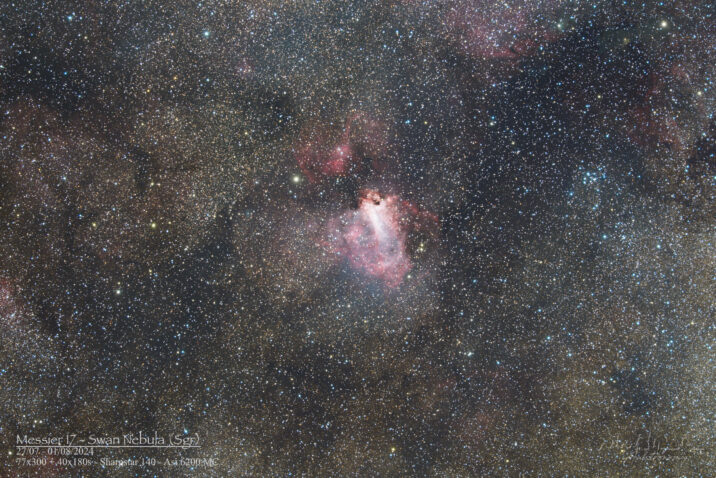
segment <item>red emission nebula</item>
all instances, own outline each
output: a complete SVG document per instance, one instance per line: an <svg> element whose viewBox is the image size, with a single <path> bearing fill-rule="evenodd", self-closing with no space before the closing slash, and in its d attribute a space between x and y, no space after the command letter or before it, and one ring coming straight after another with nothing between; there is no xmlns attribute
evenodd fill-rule
<svg viewBox="0 0 716 478"><path fill-rule="evenodd" d="M369 162L374 170L382 170L382 163L377 159L385 155L388 149L388 140L389 128L381 121L363 112L357 112L347 118L340 133L326 124L317 124L303 130L299 141L294 147L294 154L299 167L311 183L318 183L331 177L342 176L362 169L362 158L369 157L373 159Z"/></svg>
<svg viewBox="0 0 716 478"><path fill-rule="evenodd" d="M422 211L406 201L402 201L395 195L382 196L375 190L366 189L361 192L357 209L346 212L339 217L329 221L327 247L329 251L346 259L352 268L370 277L377 278L389 287L398 287L413 266L407 248L407 238L409 233L423 227L429 223L436 224L438 219L433 215Z"/></svg>

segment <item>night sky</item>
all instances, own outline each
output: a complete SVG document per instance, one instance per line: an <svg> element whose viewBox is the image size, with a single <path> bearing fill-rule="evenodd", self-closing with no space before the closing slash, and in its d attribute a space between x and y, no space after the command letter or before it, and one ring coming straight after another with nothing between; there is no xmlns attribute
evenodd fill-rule
<svg viewBox="0 0 716 478"><path fill-rule="evenodd" d="M0 7L0 476L74 477L79 476L435 476L713 476L716 471L716 88L716 4L709 1L678 1L444 0L367 2L295 1L3 1ZM40 448L41 463L23 462L17 436L121 437L139 433L200 438L199 448L99 448L80 466Z"/></svg>

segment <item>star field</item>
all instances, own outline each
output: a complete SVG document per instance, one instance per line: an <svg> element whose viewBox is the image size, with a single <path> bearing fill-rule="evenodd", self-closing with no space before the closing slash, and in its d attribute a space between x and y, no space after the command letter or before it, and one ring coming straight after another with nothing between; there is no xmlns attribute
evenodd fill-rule
<svg viewBox="0 0 716 478"><path fill-rule="evenodd" d="M716 28L714 3L692 0L665 2L476 0L168 2L7 0L0 9L0 476L98 476L712 476L716 470L716 402L714 352L716 305ZM17 436L119 437L137 432L200 438L200 448L96 448L90 461L72 465L41 449L42 462L23 462ZM212 461L170 463L181 458Z"/></svg>

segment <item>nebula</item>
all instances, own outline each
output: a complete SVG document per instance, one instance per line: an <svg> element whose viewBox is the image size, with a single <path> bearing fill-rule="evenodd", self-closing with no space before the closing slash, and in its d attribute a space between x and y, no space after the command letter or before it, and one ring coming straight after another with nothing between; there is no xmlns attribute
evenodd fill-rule
<svg viewBox="0 0 716 478"><path fill-rule="evenodd" d="M398 287L412 265L406 249L406 216L396 195L382 196L375 190L366 190L361 193L358 208L342 215L338 220L330 221L328 249L340 256L345 257L351 266L365 275L379 279L390 287Z"/></svg>
<svg viewBox="0 0 716 478"><path fill-rule="evenodd" d="M320 126L315 126L303 131L299 143L294 149L295 159L302 172L312 183L319 182L328 177L345 175L352 168L355 156L348 140L347 132L342 133L339 138L335 138L335 133L328 128Z"/></svg>
<svg viewBox="0 0 716 478"><path fill-rule="evenodd" d="M340 130L333 125L317 123L304 128L299 139L293 148L293 153L298 166L311 183L319 183L328 178L356 173L364 169L363 161L368 157L370 166L375 170L383 169L382 159L390 151L389 138L390 127L374 116L364 112L354 112L346 117Z"/></svg>
<svg viewBox="0 0 716 478"><path fill-rule="evenodd" d="M120 2L21 0L0 5L0 404L1 476L523 476L714 476L713 378L716 247L716 35L712 1L404 0L373 2L187 1ZM89 447L90 438L137 434L175 437L175 448ZM668 455L635 450L647 435L670 449ZM80 447L44 448L36 444L74 435ZM18 436L35 438L30 451L16 447ZM202 449L183 449L181 441L198 437Z"/></svg>
<svg viewBox="0 0 716 478"><path fill-rule="evenodd" d="M492 2L467 2L450 0L441 3L448 11L444 23L448 34L465 52L474 58L516 60L534 50L543 42L552 41L557 37L530 19L547 14L556 7L549 2L540 5L533 2L515 2L511 5Z"/></svg>

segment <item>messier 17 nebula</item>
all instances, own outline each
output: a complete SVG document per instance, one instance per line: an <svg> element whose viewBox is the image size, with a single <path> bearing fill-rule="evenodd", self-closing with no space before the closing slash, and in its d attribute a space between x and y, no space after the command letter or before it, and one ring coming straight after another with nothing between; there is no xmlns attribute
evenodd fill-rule
<svg viewBox="0 0 716 478"><path fill-rule="evenodd" d="M450 0L322 1L229 0L173 1L8 0L0 3L0 477L276 477L539 477L544 476L707 477L716 475L716 274L716 9L711 1Z"/></svg>
<svg viewBox="0 0 716 478"><path fill-rule="evenodd" d="M359 271L384 281L386 285L394 287L399 285L405 275L411 268L411 262L406 250L406 230L408 218L404 217L397 197L390 195L383 198L377 191L366 190L361 192L358 209L344 214L330 225L329 249L336 254L344 256Z"/></svg>

